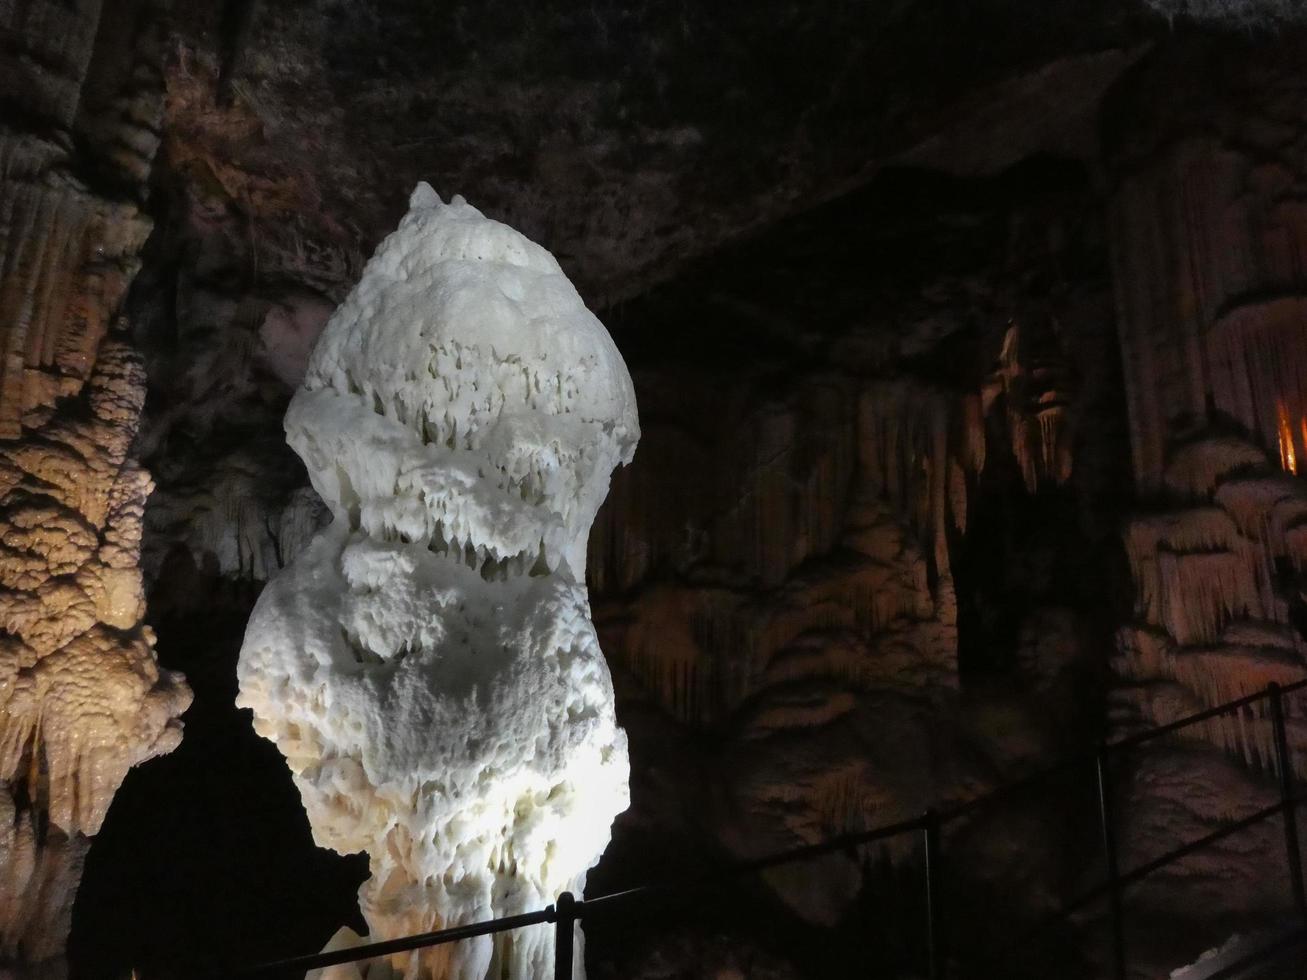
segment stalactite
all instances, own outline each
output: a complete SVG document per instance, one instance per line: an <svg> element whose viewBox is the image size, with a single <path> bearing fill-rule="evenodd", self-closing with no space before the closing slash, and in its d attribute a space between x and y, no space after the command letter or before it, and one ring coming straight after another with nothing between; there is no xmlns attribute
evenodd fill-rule
<svg viewBox="0 0 1307 980"><path fill-rule="evenodd" d="M656 405L649 413L641 454L629 474L619 474L591 541L592 582L628 589L659 562L680 561L703 577L697 584L649 587L621 603L626 622L608 653L629 668L663 707L696 726L720 720L773 680L803 657L862 685L956 686L956 604L949 574L948 533L965 526L969 483L984 460L984 429L978 396L960 396L909 382L866 382L855 393L848 382L817 376L799 380L783 407L749 411L759 422L743 429L757 434L741 439L730 408L706 409L697 424L722 425L723 453L735 453L735 465L690 466L698 443L682 430L673 441ZM696 493L674 489L670 496L685 506L680 512L651 493L641 466L656 469L662 483L694 482ZM695 512L730 492L709 521ZM731 475L736 482L713 486L703 472ZM811 651L827 643L839 654L823 659ZM820 439L799 439L802 431L825 432ZM635 573L627 566L626 554L634 555Z"/></svg>
<svg viewBox="0 0 1307 980"><path fill-rule="evenodd" d="M1071 476L1073 433L1069 408L1070 382L1057 324L1048 324L1041 331L1013 322L1006 332L996 364L983 388L982 407L986 415L1000 398L1004 409L1009 445L1029 493L1036 493L1041 483L1061 484Z"/></svg>
<svg viewBox="0 0 1307 980"><path fill-rule="evenodd" d="M983 434L978 441L973 429L977 422L967 407L973 403L909 381L872 383L864 388L858 404L858 451L861 491L867 498L884 500L927 545L939 575L947 575L950 564L947 546L947 533L950 519L957 524L965 524L965 479L960 483L956 470L965 475L977 461L983 466ZM949 438L961 428L960 439ZM961 514L955 508L954 501L962 505Z"/></svg>
<svg viewBox="0 0 1307 980"><path fill-rule="evenodd" d="M1260 437L1261 444L1278 458L1284 471L1296 473L1300 461L1307 460L1307 446L1302 439L1303 423L1307 418L1307 297L1287 297L1264 302L1243 303L1219 318L1206 334L1206 349L1210 372L1210 389L1216 409L1237 421Z"/></svg>

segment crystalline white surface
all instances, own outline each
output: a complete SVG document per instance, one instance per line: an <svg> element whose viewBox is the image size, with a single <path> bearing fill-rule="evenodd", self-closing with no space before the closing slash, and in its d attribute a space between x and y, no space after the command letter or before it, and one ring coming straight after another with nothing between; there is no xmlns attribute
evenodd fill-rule
<svg viewBox="0 0 1307 980"><path fill-rule="evenodd" d="M401 226L381 244L356 288L326 326L286 417L287 436L334 515L334 522L265 589L249 623L239 665L240 705L253 708L256 728L286 755L318 843L344 853L368 850L372 875L360 894L374 939L541 908L564 890L578 891L609 840L612 819L629 804L626 736L616 724L611 680L591 623L583 575L587 537L616 465L631 460L639 434L633 387L620 353L547 251L457 198L447 205L422 183ZM372 967L373 977L395 968L405 977L537 977L552 970L552 929L538 926L507 940L477 940Z"/></svg>

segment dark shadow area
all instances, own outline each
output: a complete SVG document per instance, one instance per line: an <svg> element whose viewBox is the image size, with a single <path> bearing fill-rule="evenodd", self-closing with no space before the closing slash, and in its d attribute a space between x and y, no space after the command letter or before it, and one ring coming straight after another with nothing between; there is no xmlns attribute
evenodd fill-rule
<svg viewBox="0 0 1307 980"><path fill-rule="evenodd" d="M156 619L162 666L184 670L195 695L179 750L129 772L89 856L75 911L69 954L74 978L123 978L134 968L140 980L193 976L207 970L218 976L266 959L319 950L341 924L364 930L355 892L366 874L366 857L342 857L313 845L306 817L284 761L272 744L254 734L248 712L235 709L236 659L252 600L197 574L184 579L176 567L166 567L164 577L194 589L189 606Z"/></svg>

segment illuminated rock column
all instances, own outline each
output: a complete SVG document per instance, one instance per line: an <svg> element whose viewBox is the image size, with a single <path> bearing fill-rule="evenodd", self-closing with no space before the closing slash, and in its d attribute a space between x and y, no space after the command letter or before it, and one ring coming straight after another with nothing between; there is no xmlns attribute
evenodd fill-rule
<svg viewBox="0 0 1307 980"><path fill-rule="evenodd" d="M36 2L0 5L0 105L24 128L0 127L0 607L0 961L18 964L26 975L58 975L85 851L129 767L175 747L190 694L180 677L158 669L137 566L144 504L151 487L149 476L128 456L144 399L145 379L139 360L113 324L150 226L137 206L156 143L159 32L150 3Z"/></svg>
<svg viewBox="0 0 1307 980"><path fill-rule="evenodd" d="M328 323L286 417L287 436L335 519L262 593L248 627L239 665L240 705L253 708L255 728L285 754L318 844L345 853L367 850L372 875L359 892L373 940L541 909L565 889L578 893L608 842L611 822L629 804L626 737L616 723L611 679L591 622L585 578L586 540L615 466L631 459L639 434L632 383L616 347L547 251L457 198L448 206L421 184L402 223L370 259L361 281ZM363 975L469 980L544 977L552 974L553 927L543 927L407 954L363 970Z"/></svg>

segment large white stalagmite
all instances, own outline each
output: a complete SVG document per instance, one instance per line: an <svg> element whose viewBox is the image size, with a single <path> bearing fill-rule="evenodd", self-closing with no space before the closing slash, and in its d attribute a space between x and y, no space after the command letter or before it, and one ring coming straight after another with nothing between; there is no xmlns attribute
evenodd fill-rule
<svg viewBox="0 0 1307 980"><path fill-rule="evenodd" d="M333 514L333 523L264 590L248 627L239 665L240 705L254 709L254 726L285 754L319 844L346 853L367 850L372 874L359 893L373 939L386 938L541 908L565 890L578 891L609 840L612 819L629 805L626 736L616 724L611 680L590 620L584 573L587 537L616 465L630 461L639 436L634 390L618 349L547 251L456 198L448 205L421 183L399 228L385 240L316 345L305 381L285 416L287 436ZM554 934L544 926L376 963L364 975L471 980L551 976Z"/></svg>

